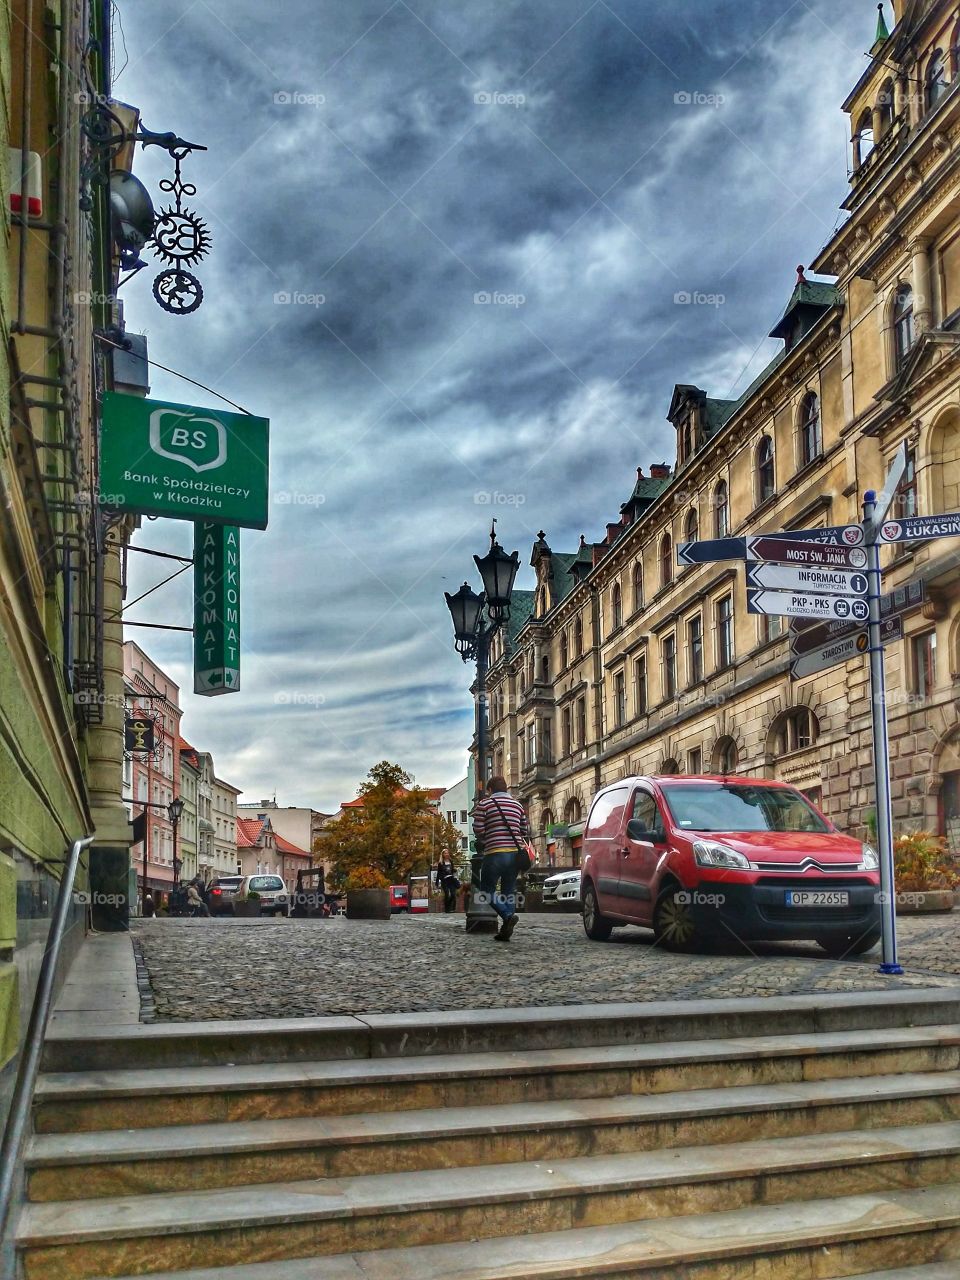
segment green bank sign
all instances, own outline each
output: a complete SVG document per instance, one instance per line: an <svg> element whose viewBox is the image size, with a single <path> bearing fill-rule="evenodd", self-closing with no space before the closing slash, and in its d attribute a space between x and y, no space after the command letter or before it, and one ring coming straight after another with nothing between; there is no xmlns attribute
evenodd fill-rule
<svg viewBox="0 0 960 1280"><path fill-rule="evenodd" d="M267 419L107 392L103 400L99 505L117 510L191 520L204 520L260 529L267 527L269 423Z"/></svg>
<svg viewBox="0 0 960 1280"><path fill-rule="evenodd" d="M239 581L240 577L239 528L208 521L200 521L195 524L194 560L194 692L208 697L240 690L239 621Z"/></svg>

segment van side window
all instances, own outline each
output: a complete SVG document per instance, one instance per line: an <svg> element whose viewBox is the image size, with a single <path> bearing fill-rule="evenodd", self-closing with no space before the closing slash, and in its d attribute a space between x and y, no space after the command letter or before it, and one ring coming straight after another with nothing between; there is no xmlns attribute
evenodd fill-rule
<svg viewBox="0 0 960 1280"><path fill-rule="evenodd" d="M641 822L646 830L654 832L662 839L664 834L662 819L654 797L647 792L640 790L635 793L631 817Z"/></svg>
<svg viewBox="0 0 960 1280"><path fill-rule="evenodd" d="M591 811L586 832L586 839L615 837L620 829L629 794L627 788L616 788L597 797Z"/></svg>

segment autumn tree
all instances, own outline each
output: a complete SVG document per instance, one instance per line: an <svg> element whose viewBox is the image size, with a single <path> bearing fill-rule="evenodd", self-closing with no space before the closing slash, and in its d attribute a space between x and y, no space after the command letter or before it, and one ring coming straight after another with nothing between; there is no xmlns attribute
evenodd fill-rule
<svg viewBox="0 0 960 1280"><path fill-rule="evenodd" d="M425 790L413 784L412 776L398 765L383 760L369 771L368 778L359 788L357 802L343 809L339 817L327 824L324 835L324 851L333 863L332 884L334 888L383 888L406 882L412 873L427 873L443 850L456 857L459 849L459 831L435 811Z"/></svg>

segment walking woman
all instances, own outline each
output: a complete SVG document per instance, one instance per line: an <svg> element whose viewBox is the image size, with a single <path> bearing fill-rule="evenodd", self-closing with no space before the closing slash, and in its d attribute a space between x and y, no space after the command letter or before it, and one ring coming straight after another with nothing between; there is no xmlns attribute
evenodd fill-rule
<svg viewBox="0 0 960 1280"><path fill-rule="evenodd" d="M473 815L473 824L478 847L484 853L479 886L502 921L494 940L508 942L517 924L516 899L516 885L518 874L518 853L529 837L527 815L522 805L510 795L505 778L498 775L489 780L484 798L478 802Z"/></svg>

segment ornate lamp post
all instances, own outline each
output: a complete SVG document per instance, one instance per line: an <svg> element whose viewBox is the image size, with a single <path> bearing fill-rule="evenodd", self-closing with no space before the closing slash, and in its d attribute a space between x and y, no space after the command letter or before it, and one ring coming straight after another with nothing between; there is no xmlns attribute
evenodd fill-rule
<svg viewBox="0 0 960 1280"><path fill-rule="evenodd" d="M508 556L496 541L495 520L490 531L491 548L484 557L473 556L485 588L478 596L466 581L454 595L444 594L453 621L456 649L464 662L475 661L477 666L476 691L477 799L486 784L487 730L486 678L489 661L490 640L501 625L509 619L512 591L519 564L519 554L517 550ZM494 931L500 921L491 907L478 899L482 855L475 852L471 859L471 883L466 922L467 931Z"/></svg>
<svg viewBox="0 0 960 1280"><path fill-rule="evenodd" d="M179 876L180 864L178 858L178 825L184 809L184 801L179 797L175 797L167 807L169 819L172 825L173 835L173 882L175 890L179 882Z"/></svg>

